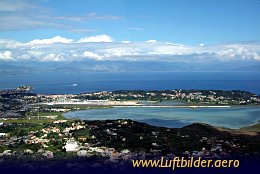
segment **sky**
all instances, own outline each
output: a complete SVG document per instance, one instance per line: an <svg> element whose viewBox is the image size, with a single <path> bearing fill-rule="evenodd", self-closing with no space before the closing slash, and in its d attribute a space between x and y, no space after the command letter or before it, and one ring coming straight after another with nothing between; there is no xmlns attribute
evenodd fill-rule
<svg viewBox="0 0 260 174"><path fill-rule="evenodd" d="M0 62L75 62L87 60L98 61L149 61L172 62L182 62L229 61L251 61L257 64L260 59L260 0L137 0L43 0L0 0Z"/></svg>

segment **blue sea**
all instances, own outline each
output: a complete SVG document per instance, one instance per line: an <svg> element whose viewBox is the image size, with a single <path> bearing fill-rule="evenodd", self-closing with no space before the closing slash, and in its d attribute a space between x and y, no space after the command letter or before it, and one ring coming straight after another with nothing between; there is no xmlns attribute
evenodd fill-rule
<svg viewBox="0 0 260 174"><path fill-rule="evenodd" d="M127 90L125 89L131 90L135 89L144 90L155 90L178 89L210 89L233 90L246 90L260 95L260 72L124 72L120 73L52 73L9 75L0 75L0 89L14 88L20 85L30 85L34 87L36 93L59 94L75 94L79 93L100 91ZM78 84L76 86L72 84Z"/></svg>

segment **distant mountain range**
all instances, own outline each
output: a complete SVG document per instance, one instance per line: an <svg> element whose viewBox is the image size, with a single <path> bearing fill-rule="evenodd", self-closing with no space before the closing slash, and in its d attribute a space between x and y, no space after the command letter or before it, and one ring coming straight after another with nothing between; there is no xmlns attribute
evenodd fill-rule
<svg viewBox="0 0 260 174"><path fill-rule="evenodd" d="M57 72L64 72L68 73L73 72L79 73L84 72L135 72L133 71L139 72L146 71L144 72L155 71L178 71L182 72L189 71L260 71L260 65L255 65L256 62L244 62L240 63L236 62L209 62L205 63L199 62L200 63L192 62L167 62L145 61L85 61L83 62L22 62L0 62L0 74L13 74L34 73Z"/></svg>
<svg viewBox="0 0 260 174"><path fill-rule="evenodd" d="M245 66L232 69L235 71L260 71L260 65L253 65L251 66Z"/></svg>

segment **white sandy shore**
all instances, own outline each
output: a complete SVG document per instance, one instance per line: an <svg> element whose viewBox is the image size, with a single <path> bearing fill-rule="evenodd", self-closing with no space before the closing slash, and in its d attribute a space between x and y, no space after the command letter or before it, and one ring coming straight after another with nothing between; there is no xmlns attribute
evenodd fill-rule
<svg viewBox="0 0 260 174"><path fill-rule="evenodd" d="M127 105L129 106L113 106L116 107L136 107L151 108L194 108L192 109L199 108L230 108L230 106L214 106L216 105L208 106L193 106L177 105L131 105L133 106Z"/></svg>
<svg viewBox="0 0 260 174"><path fill-rule="evenodd" d="M95 100L93 101L75 102L57 102L43 103L39 103L37 104L48 105L74 105L99 106L104 106L123 107L136 107L153 108L230 108L230 106L228 105L205 105L201 106L197 105L151 105L141 104L137 102L139 101L114 101L100 100Z"/></svg>
<svg viewBox="0 0 260 174"><path fill-rule="evenodd" d="M42 103L38 103L36 104L51 105L93 105L108 106L125 105L125 106L132 105L137 105L135 106L141 105L137 102L139 101L113 101L99 100L101 101L97 100L93 100L93 101L76 102L56 102Z"/></svg>

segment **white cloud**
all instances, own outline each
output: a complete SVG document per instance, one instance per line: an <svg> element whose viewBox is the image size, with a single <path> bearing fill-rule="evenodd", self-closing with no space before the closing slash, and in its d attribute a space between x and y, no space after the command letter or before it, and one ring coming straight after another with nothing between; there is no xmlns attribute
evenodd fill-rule
<svg viewBox="0 0 260 174"><path fill-rule="evenodd" d="M204 47L205 46L202 42L199 46Z"/></svg>
<svg viewBox="0 0 260 174"><path fill-rule="evenodd" d="M0 52L0 60L12 60L12 52L10 51L3 51L5 52Z"/></svg>
<svg viewBox="0 0 260 174"><path fill-rule="evenodd" d="M110 36L106 35L99 35L97 36L91 36L80 39L81 42L59 36L54 37L49 39L35 40L25 43L9 40L0 40L0 60L35 61L64 61L68 62L77 61L82 61L85 59L90 59L102 61L107 61L105 60L113 61L117 60L124 61L163 61L179 62L186 61L220 61L227 60L225 61L235 60L240 61L247 60L260 61L260 43L244 43L212 45L203 46L199 45L194 45L196 46L164 42L157 42L153 41L145 42L132 42L126 41L114 42ZM111 42L108 44L104 42Z"/></svg>
<svg viewBox="0 0 260 174"><path fill-rule="evenodd" d="M133 47L129 46L131 47L123 46L117 46L119 47L108 48L103 50L104 58L102 59L111 60L118 60L118 58L122 59L123 58L127 60L129 60L128 56L137 56L142 54L139 49L140 48Z"/></svg>
<svg viewBox="0 0 260 174"><path fill-rule="evenodd" d="M113 42L113 40L110 36L103 34L101 35L93 36L85 37L81 38L78 42L80 43L89 42Z"/></svg>
<svg viewBox="0 0 260 174"><path fill-rule="evenodd" d="M120 41L123 43L131 43L131 41Z"/></svg>
<svg viewBox="0 0 260 174"><path fill-rule="evenodd" d="M91 59L100 60L103 58L97 54L94 53L90 51L84 51L83 56Z"/></svg>
<svg viewBox="0 0 260 174"><path fill-rule="evenodd" d="M258 48L251 48L251 46L247 45L239 45L235 44L233 45L227 45L223 50L223 48L218 51L216 51L216 53L220 58L225 59L234 59L238 58L245 59L249 59L260 60L259 46Z"/></svg>
<svg viewBox="0 0 260 174"><path fill-rule="evenodd" d="M156 43L158 41L154 40L147 40L146 43Z"/></svg>
<svg viewBox="0 0 260 174"><path fill-rule="evenodd" d="M64 61L64 60L63 56L59 54L55 54L51 53L52 54L49 54L41 59L40 61L45 62L53 62L51 61L56 62Z"/></svg>
<svg viewBox="0 0 260 174"><path fill-rule="evenodd" d="M33 56L38 56L43 55L43 52L39 51L30 51L27 53L29 53Z"/></svg>
<svg viewBox="0 0 260 174"><path fill-rule="evenodd" d="M55 37L48 39L36 39L29 42L29 44L33 45L36 44L46 44L61 43L69 43L73 42L73 39L70 39L64 38L60 36L55 36Z"/></svg>

